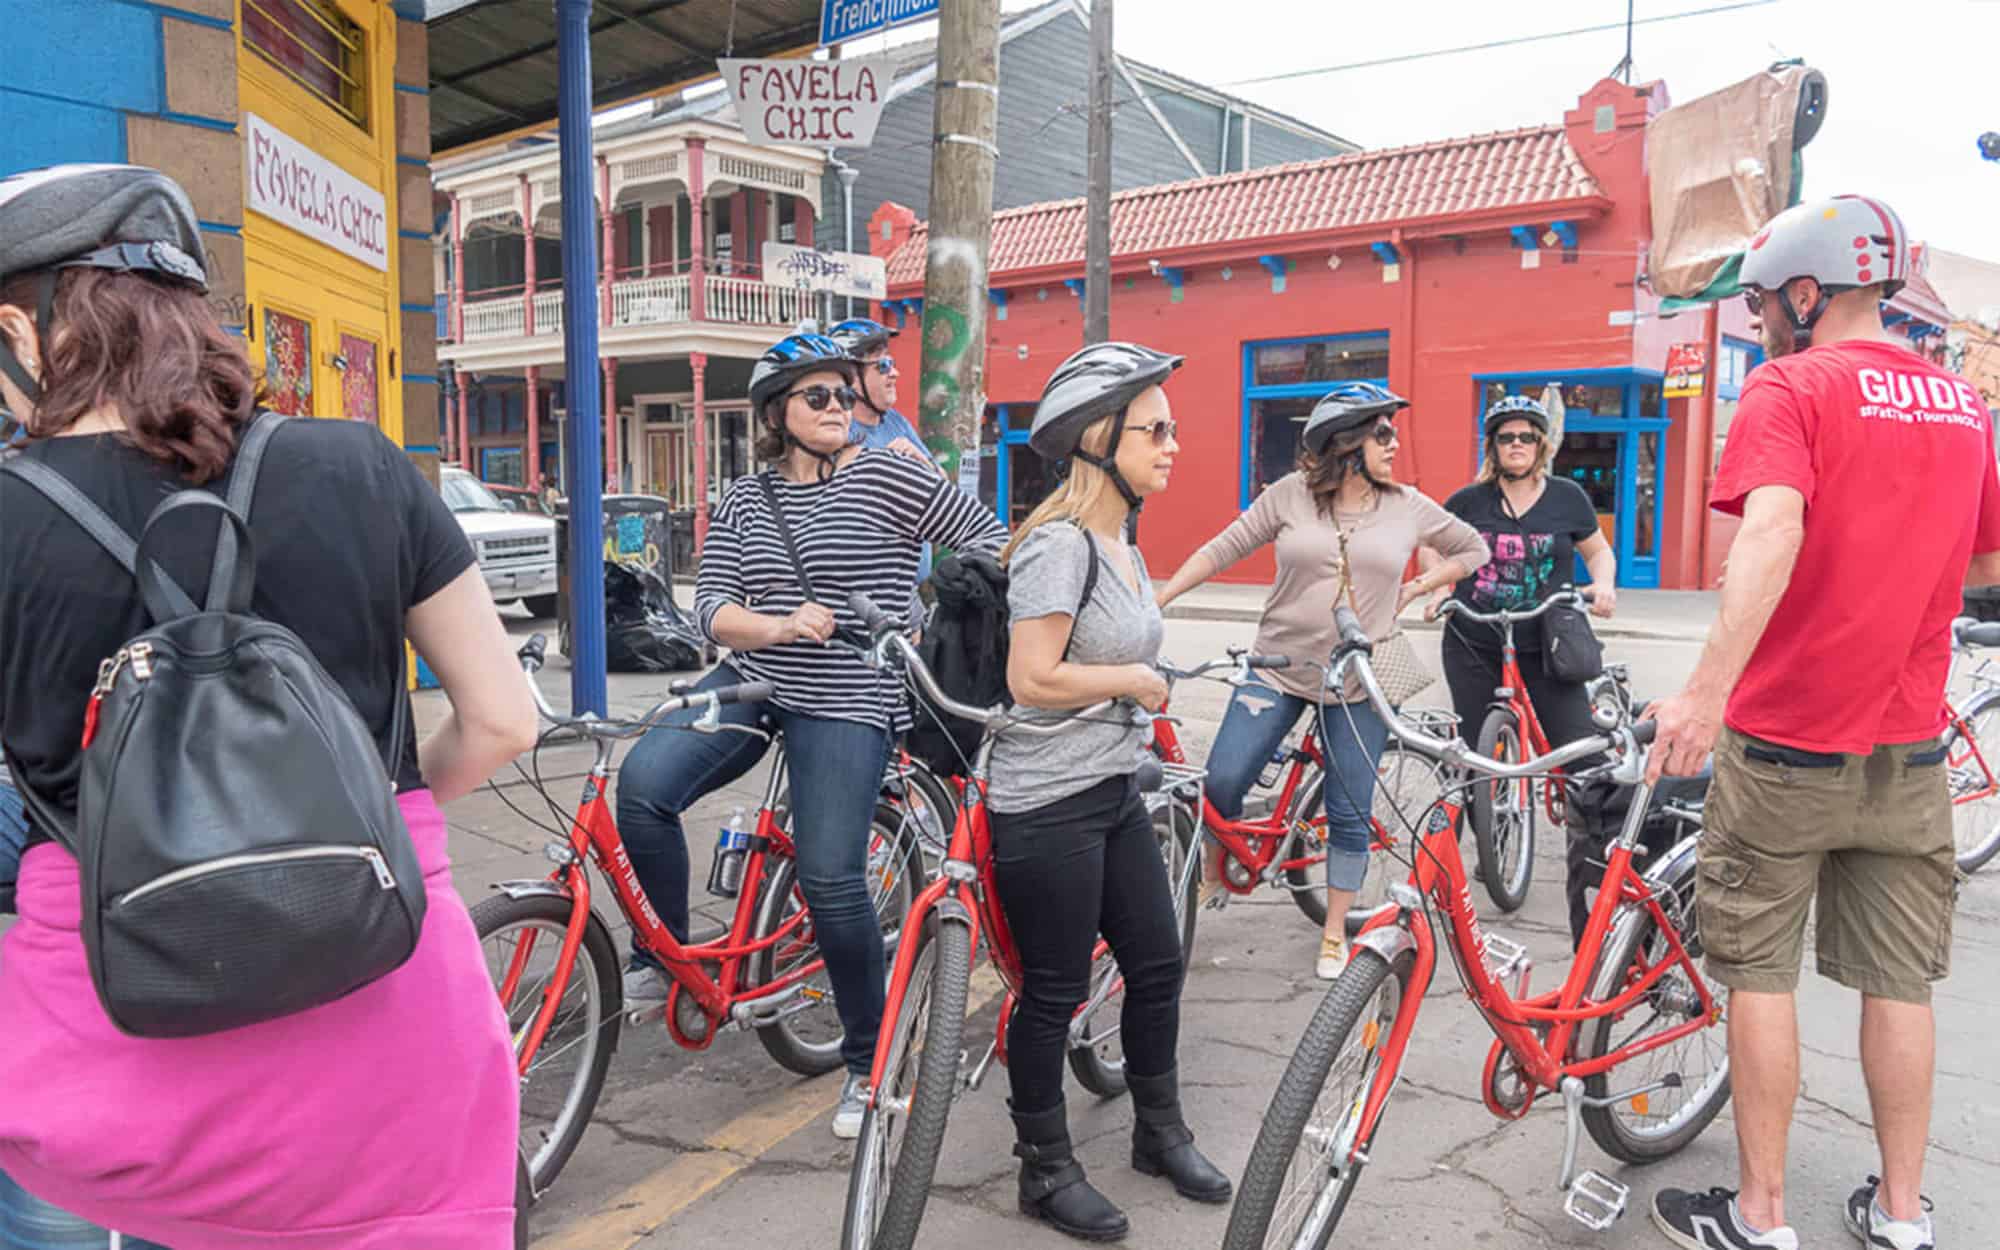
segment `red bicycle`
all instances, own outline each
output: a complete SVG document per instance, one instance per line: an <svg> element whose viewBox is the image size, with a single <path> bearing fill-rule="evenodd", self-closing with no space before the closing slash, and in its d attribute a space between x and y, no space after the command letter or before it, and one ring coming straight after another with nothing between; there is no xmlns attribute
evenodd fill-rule
<svg viewBox="0 0 2000 1250"><path fill-rule="evenodd" d="M1269 792L1264 813L1233 820L1220 815L1197 779L1190 783L1178 781L1189 762L1177 731L1178 721L1164 708L1154 719L1153 751L1167 764L1169 782L1201 816L1201 825L1221 850L1221 890L1208 906L1221 908L1230 898L1248 896L1261 885L1284 892L1316 927L1325 925L1327 900L1314 868L1325 861L1325 763L1317 714L1306 718L1298 740L1282 746L1267 765L1259 787ZM1442 789L1442 772L1435 764L1390 742L1378 768L1370 870L1347 916L1348 933L1356 933L1386 898L1392 860L1387 854L1398 842L1392 830L1394 809L1424 805ZM1229 648L1225 657L1188 669L1157 665L1171 687L1181 680L1212 679L1238 689L1254 680L1254 673L1291 667L1290 657L1251 654L1242 648ZM1436 734L1456 733L1456 717L1444 710L1424 709L1406 712ZM1199 871L1198 857L1186 870Z"/></svg>
<svg viewBox="0 0 2000 1250"><path fill-rule="evenodd" d="M1729 1068L1722 1028L1727 992L1706 982L1697 965L1702 948L1694 914L1695 837L1686 838L1641 873L1633 864L1650 792L1642 777L1652 723L1632 724L1620 708L1608 707L1599 723L1607 732L1529 759L1503 762L1412 726L1387 705L1369 663L1369 641L1348 609L1339 612L1342 641L1330 681L1354 671L1376 709L1405 747L1468 774L1514 782L1610 751L1615 781L1637 787L1572 966L1559 989L1530 994L1531 962L1522 946L1482 931L1457 843L1461 809L1448 794L1423 813L1410 875L1356 940L1353 958L1315 1013L1270 1101L1232 1212L1223 1250L1325 1250L1369 1161L1437 962L1436 923L1474 1005L1496 1034L1480 1080L1487 1109L1506 1121L1525 1116L1542 1091L1558 1091L1567 1123L1559 1180L1569 1215L1595 1230L1609 1227L1626 1208L1627 1187L1594 1171L1576 1171L1579 1128L1620 1161L1642 1164L1674 1155L1703 1131L1729 1099Z"/></svg>
<svg viewBox="0 0 2000 1250"><path fill-rule="evenodd" d="M1967 874L1977 871L2000 852L2000 680L1988 672L1988 662L1982 659L1965 670L1964 663L1973 659L1976 649L2000 646L2000 622L1978 622L1966 617L1953 621L1953 671L1946 702L1949 725L1946 735L1948 780L1953 806L1955 854L1958 871ZM1954 696L1949 691L1962 678L1972 688Z"/></svg>
<svg viewBox="0 0 2000 1250"><path fill-rule="evenodd" d="M896 952L870 1083L869 1101L855 1149L842 1227L842 1250L905 1250L913 1244L924 1213L952 1105L959 1093L978 1088L995 1060L1005 1063L1008 1027L1023 969L993 881L991 835L984 793L994 737L1001 732L1043 734L1060 731L1069 721L1023 722L1013 709L969 707L946 696L907 638L859 592L849 604L874 637L874 662L898 664L934 707L987 729L959 793L949 849L936 878L918 894L901 928L908 937ZM1088 995L1069 1025L1069 1058L1072 1071L1086 1088L1104 1098L1126 1090L1118 1021L1124 984L1106 943L1098 940ZM1162 797L1149 800L1171 881L1183 883L1175 898L1184 950L1192 938L1193 898L1183 866L1193 857L1193 814L1172 791L1191 775L1184 770L1175 781L1149 779L1141 788ZM967 1075L962 1047L974 954L982 938L1006 991L992 1043ZM1143 725L1146 714L1123 702L1107 702L1079 711L1070 719L1126 715Z"/></svg>
<svg viewBox="0 0 2000 1250"><path fill-rule="evenodd" d="M1469 809L1480 877L1491 899L1504 912L1514 912L1524 903L1532 878L1538 814L1543 813L1557 830L1564 826L1564 786L1559 772L1484 782L1472 788ZM1590 602L1590 593L1567 590L1553 594L1532 609L1481 614L1457 600L1446 600L1438 615L1500 628L1503 640L1501 680L1473 747L1481 757L1509 764L1550 753L1551 745L1534 708L1519 665L1514 630L1517 624L1537 619L1556 608L1571 608Z"/></svg>
<svg viewBox="0 0 2000 1250"><path fill-rule="evenodd" d="M593 903L587 864L596 864L641 947L659 959L671 983L666 1004L629 1014L635 1026L659 1011L674 1042L689 1050L706 1049L724 1027L755 1030L773 1059L793 1072L812 1077L839 1068L842 1032L797 877L785 792L784 745L779 741L763 804L742 855L740 880L720 890L737 901L727 929L681 942L666 928L641 887L606 800L617 743L640 736L671 712L699 707L696 732L768 732L719 721L722 705L766 700L772 688L761 681L697 692L676 683L675 694L635 721L559 716L530 680L541 714L557 731L583 737L596 747L578 807L564 829L536 821L556 837L546 852L556 867L546 879L503 882L471 912L511 1029L522 1083L521 1147L536 1194L548 1188L572 1155L594 1111L624 1017L621 955ZM873 817L868 870L876 905L892 953L904 918L928 876L911 810L884 800ZM530 675L543 664L545 639L537 634L519 653ZM539 775L539 743L531 784L558 818L562 818Z"/></svg>

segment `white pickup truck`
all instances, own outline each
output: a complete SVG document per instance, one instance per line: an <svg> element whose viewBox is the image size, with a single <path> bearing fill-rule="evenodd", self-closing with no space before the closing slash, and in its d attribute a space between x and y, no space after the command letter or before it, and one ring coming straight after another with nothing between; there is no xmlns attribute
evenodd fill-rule
<svg viewBox="0 0 2000 1250"><path fill-rule="evenodd" d="M462 469L444 467L440 474L440 493L472 543L481 571L496 603L521 602L537 618L554 618L557 608L556 524L551 518L509 510L481 481Z"/></svg>

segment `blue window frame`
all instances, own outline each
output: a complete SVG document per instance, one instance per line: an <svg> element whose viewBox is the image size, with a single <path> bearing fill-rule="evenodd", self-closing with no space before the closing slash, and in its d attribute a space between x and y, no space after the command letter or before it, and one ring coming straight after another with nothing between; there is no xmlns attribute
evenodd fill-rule
<svg viewBox="0 0 2000 1250"><path fill-rule="evenodd" d="M1719 348L1719 359L1714 372L1717 397L1723 400L1738 400L1749 373L1767 358L1762 345L1730 336L1722 336Z"/></svg>
<svg viewBox="0 0 2000 1250"><path fill-rule="evenodd" d="M1247 509L1264 487L1291 471L1297 452L1298 431L1313 405L1339 383L1365 380L1386 386L1391 338L1384 330L1246 342L1242 354L1243 386L1240 435L1239 508Z"/></svg>
<svg viewBox="0 0 2000 1250"><path fill-rule="evenodd" d="M1660 585L1660 548L1664 533L1666 443L1669 426L1659 371L1633 369L1563 370L1474 376L1474 446L1484 456L1483 417L1485 408L1502 394L1539 396L1550 383L1565 391L1563 437L1575 461L1587 457L1600 463L1572 465L1572 480L1578 480L1603 513L1607 508L1615 518L1613 547L1618 559L1618 585L1641 589ZM1579 585L1589 579L1580 556L1574 574Z"/></svg>
<svg viewBox="0 0 2000 1250"><path fill-rule="evenodd" d="M989 445L993 464L990 480L992 485L991 502L997 518L1011 529L1036 505L1054 484L1049 468L1028 446L1035 403L1005 403L991 406L989 429L982 429L982 459L987 458ZM982 465L982 496L989 478Z"/></svg>

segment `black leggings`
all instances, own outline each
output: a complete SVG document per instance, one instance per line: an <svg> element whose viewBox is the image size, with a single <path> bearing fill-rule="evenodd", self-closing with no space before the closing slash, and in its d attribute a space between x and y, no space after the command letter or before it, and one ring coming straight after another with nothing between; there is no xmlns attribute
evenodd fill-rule
<svg viewBox="0 0 2000 1250"><path fill-rule="evenodd" d="M1150 818L1133 777L1112 778L1078 794L1026 812L993 815L995 884L1024 966L1023 993L1010 1022L1008 1066L1014 1111L1025 1114L1047 1111L1061 1103L1068 1025L1088 994L1092 950L1101 931L1116 957L1125 979L1121 1037L1129 1073L1163 1077L1175 1068L1183 963L1171 894Z"/></svg>

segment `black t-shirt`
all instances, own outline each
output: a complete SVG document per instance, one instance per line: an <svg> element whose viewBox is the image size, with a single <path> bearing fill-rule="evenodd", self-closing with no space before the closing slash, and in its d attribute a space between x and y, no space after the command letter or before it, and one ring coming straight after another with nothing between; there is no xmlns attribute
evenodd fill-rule
<svg viewBox="0 0 2000 1250"><path fill-rule="evenodd" d="M446 505L404 453L369 424L303 419L288 422L269 443L248 519L257 558L253 612L294 631L355 704L386 756L395 698L406 697L396 684L407 608L432 596L475 562L471 546ZM26 482L0 474L0 737L16 778L62 812L74 813L80 769L83 718L100 662L150 625L133 578L78 525ZM22 452L63 474L136 539L158 502L188 485L175 471L109 434L51 439ZM204 600L218 522L183 513L156 543L161 565L198 603ZM406 729L397 776L399 791L422 787L414 732ZM207 488L226 491L228 474Z"/></svg>
<svg viewBox="0 0 2000 1250"><path fill-rule="evenodd" d="M1549 477L1540 499L1524 514L1515 517L1497 483L1479 483L1461 489L1450 497L1444 507L1477 529L1491 550L1491 561L1457 586L1454 596L1479 613L1532 608L1551 593L1573 583L1575 545L1601 532L1593 505L1581 486L1565 478ZM1495 627L1453 621L1451 627L1469 642L1498 649L1501 632ZM1540 622L1534 621L1515 624L1515 643L1523 651L1540 647Z"/></svg>

